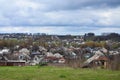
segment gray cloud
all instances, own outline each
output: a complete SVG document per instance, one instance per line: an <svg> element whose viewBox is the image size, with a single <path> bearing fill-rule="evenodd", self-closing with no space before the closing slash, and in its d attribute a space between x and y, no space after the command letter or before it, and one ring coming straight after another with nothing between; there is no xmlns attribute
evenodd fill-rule
<svg viewBox="0 0 120 80"><path fill-rule="evenodd" d="M38 2L38 3L42 3L46 5L47 5L49 11L50 10L57 10L55 11L62 10L72 10L84 8L111 8L118 7L120 4L120 0L40 0L42 1L38 0L34 0Z"/></svg>
<svg viewBox="0 0 120 80"><path fill-rule="evenodd" d="M119 22L120 20L120 0L0 0L0 25L1 27L6 26L33 26L31 27L36 26L42 27L43 26L47 26L52 27L50 26L65 27L76 27L74 31L78 30L77 29L78 26L80 28L78 29L83 29L84 33L85 32L87 28L88 30L96 28L104 28L102 27L109 28L114 28L112 27L119 28L120 26ZM70 31L72 31L72 28L70 28ZM86 29L83 27L87 27Z"/></svg>

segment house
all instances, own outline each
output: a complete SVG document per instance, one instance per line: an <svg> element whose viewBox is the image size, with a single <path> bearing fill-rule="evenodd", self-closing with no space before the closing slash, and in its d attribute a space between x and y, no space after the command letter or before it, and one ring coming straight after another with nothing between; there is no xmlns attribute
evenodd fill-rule
<svg viewBox="0 0 120 80"><path fill-rule="evenodd" d="M51 54L53 53L49 52L46 54L45 60L50 63L65 63L65 59L64 59L63 55L62 55L59 53Z"/></svg>
<svg viewBox="0 0 120 80"><path fill-rule="evenodd" d="M63 56L61 54L57 53L56 52L53 56L57 58L62 58Z"/></svg>
<svg viewBox="0 0 120 80"><path fill-rule="evenodd" d="M58 62L59 63L63 63L61 64L65 63L66 60L64 58L60 58Z"/></svg>
<svg viewBox="0 0 120 80"><path fill-rule="evenodd" d="M6 61L0 61L0 66L25 66L25 61L13 60L10 60Z"/></svg>
<svg viewBox="0 0 120 80"><path fill-rule="evenodd" d="M65 63L65 59L64 59L63 55L59 54L60 53L55 53L54 56L56 58L56 62L59 63Z"/></svg>
<svg viewBox="0 0 120 80"><path fill-rule="evenodd" d="M86 60L82 66L82 68L92 67L103 66L106 68L107 62L108 62L108 58L105 56L101 50L98 50L98 52L97 50L93 56Z"/></svg>
<svg viewBox="0 0 120 80"><path fill-rule="evenodd" d="M44 55L39 52L33 52L30 54L31 60L30 61L30 65L36 65L43 61L44 59Z"/></svg>
<svg viewBox="0 0 120 80"><path fill-rule="evenodd" d="M47 53L47 49L43 48L45 47L39 46L39 51L46 51Z"/></svg>
<svg viewBox="0 0 120 80"><path fill-rule="evenodd" d="M113 70L120 70L120 51L119 50L115 50L113 51L109 51L109 55L110 53L109 57L110 61L109 62L109 68Z"/></svg>
<svg viewBox="0 0 120 80"><path fill-rule="evenodd" d="M11 55L12 59L10 60L23 60L27 62L25 63L29 63L30 59L31 59L29 55L28 54L17 51L14 51Z"/></svg>
<svg viewBox="0 0 120 80"><path fill-rule="evenodd" d="M92 62L93 63L93 67L98 67L107 68L108 66L108 58L105 56L100 56L100 57Z"/></svg>
<svg viewBox="0 0 120 80"><path fill-rule="evenodd" d="M7 54L8 55L4 54L0 54L0 66L25 66L26 65L26 61L22 60L11 60L10 56Z"/></svg>
<svg viewBox="0 0 120 80"><path fill-rule="evenodd" d="M30 53L30 51L26 48L21 48L23 49L19 50L19 53L21 53L29 55Z"/></svg>
<svg viewBox="0 0 120 80"><path fill-rule="evenodd" d="M77 58L77 54L75 52L71 51L67 50L69 51L66 51L65 57L69 59L76 59Z"/></svg>
<svg viewBox="0 0 120 80"><path fill-rule="evenodd" d="M50 52L47 52L46 55L46 57L54 57L54 54Z"/></svg>
<svg viewBox="0 0 120 80"><path fill-rule="evenodd" d="M10 50L6 48L5 48L1 50L0 49L0 54L4 54L2 53L7 54L8 54Z"/></svg>

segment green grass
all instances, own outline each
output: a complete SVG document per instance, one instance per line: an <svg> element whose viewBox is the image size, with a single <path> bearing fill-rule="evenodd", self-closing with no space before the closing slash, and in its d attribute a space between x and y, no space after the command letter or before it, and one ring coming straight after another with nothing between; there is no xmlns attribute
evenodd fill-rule
<svg viewBox="0 0 120 80"><path fill-rule="evenodd" d="M65 67L67 68L60 68L48 66L46 67L28 66L25 66L27 67L0 67L0 80L119 80L120 78L120 71L113 71L98 69L99 70L89 69L76 69Z"/></svg>

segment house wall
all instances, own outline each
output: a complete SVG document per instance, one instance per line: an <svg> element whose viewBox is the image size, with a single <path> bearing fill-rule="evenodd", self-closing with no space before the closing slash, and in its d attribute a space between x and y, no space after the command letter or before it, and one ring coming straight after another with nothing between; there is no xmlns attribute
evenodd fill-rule
<svg viewBox="0 0 120 80"><path fill-rule="evenodd" d="M25 66L25 63L23 62L7 62L7 66Z"/></svg>
<svg viewBox="0 0 120 80"><path fill-rule="evenodd" d="M7 62L0 62L0 66L6 66L7 64Z"/></svg>
<svg viewBox="0 0 120 80"><path fill-rule="evenodd" d="M25 62L0 62L0 66L25 66Z"/></svg>
<svg viewBox="0 0 120 80"><path fill-rule="evenodd" d="M104 69L108 68L108 61L104 60L96 60L90 63L92 64L88 64L91 66L89 67L95 68L97 67L106 68ZM101 62L98 64L96 63Z"/></svg>

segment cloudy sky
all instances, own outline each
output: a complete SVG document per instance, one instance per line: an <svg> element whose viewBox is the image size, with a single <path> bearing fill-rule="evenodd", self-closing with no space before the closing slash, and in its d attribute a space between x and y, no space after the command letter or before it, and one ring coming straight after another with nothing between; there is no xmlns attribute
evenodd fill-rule
<svg viewBox="0 0 120 80"><path fill-rule="evenodd" d="M82 34L90 32L95 32L93 33L100 34L106 32L113 32L120 33L120 0L0 0L0 33L9 33L16 32L14 33L21 32L35 33L39 32L41 33L56 34Z"/></svg>

